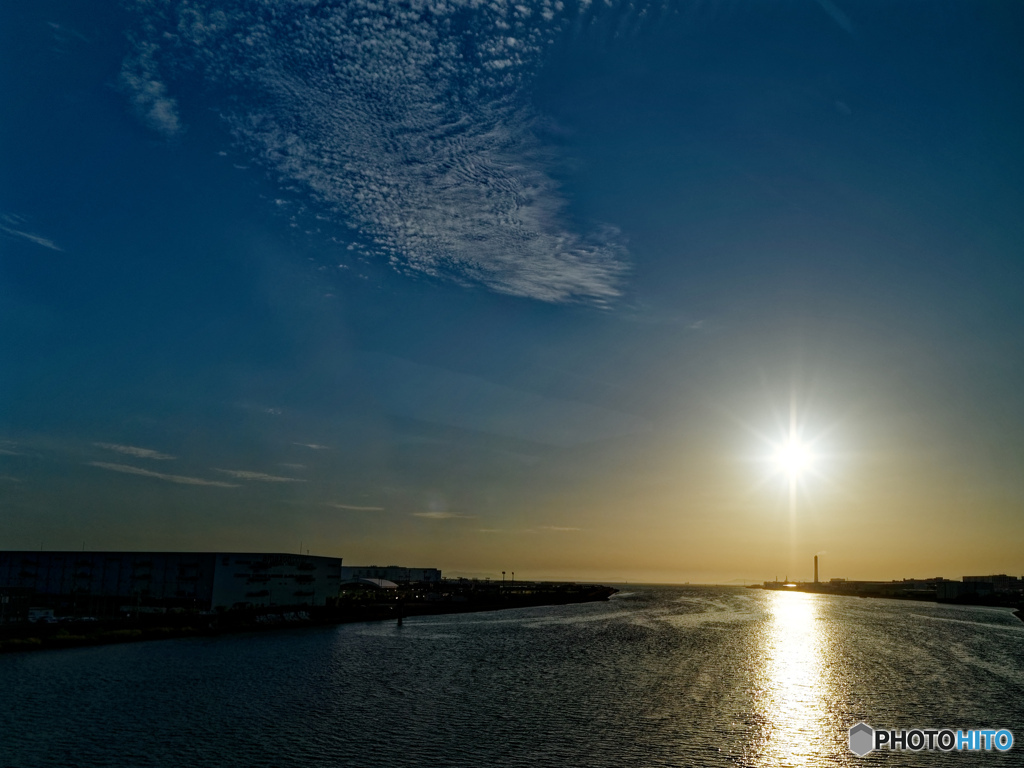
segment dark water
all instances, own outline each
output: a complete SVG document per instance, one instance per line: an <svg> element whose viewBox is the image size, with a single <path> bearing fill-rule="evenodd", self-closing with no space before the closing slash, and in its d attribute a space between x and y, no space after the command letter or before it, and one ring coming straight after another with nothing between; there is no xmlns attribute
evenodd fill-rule
<svg viewBox="0 0 1024 768"><path fill-rule="evenodd" d="M521 766L615 766L1024 765L1024 626L1005 611L723 588L627 587L608 603L407 620L402 628L388 623L0 656L0 763L4 766ZM1010 728L1018 741L1008 753L876 753L859 760L847 749L847 729L861 719L880 727Z"/></svg>

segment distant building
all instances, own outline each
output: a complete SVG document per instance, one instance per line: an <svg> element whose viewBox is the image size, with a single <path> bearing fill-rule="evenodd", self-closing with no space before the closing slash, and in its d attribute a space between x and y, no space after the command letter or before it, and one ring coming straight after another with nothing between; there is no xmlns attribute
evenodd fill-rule
<svg viewBox="0 0 1024 768"><path fill-rule="evenodd" d="M32 590L25 588L0 586L0 624L9 623L16 623L28 621L32 594Z"/></svg>
<svg viewBox="0 0 1024 768"><path fill-rule="evenodd" d="M269 553L13 551L0 552L0 594L13 589L29 596L32 606L55 608L58 614L108 616L126 612L181 609L206 611L248 607L323 605L338 594L341 577L341 558Z"/></svg>
<svg viewBox="0 0 1024 768"><path fill-rule="evenodd" d="M916 590L936 590L940 584L950 582L942 577L931 577L923 579L903 579L902 582L907 589Z"/></svg>
<svg viewBox="0 0 1024 768"><path fill-rule="evenodd" d="M345 583L354 582L363 579L381 579L399 584L406 583L439 583L441 579L441 570L434 568L411 568L394 565L384 566L370 565L372 566L342 566L341 571L341 581Z"/></svg>
<svg viewBox="0 0 1024 768"><path fill-rule="evenodd" d="M936 594L939 600L953 600L963 597L978 597L992 594L994 590L992 582L984 581L974 581L952 582L954 581L943 582L938 585Z"/></svg>
<svg viewBox="0 0 1024 768"><path fill-rule="evenodd" d="M343 592L350 590L364 590L368 589L375 590L390 590L398 588L398 584L388 580L380 578L361 578L354 581L343 582L342 587Z"/></svg>
<svg viewBox="0 0 1024 768"><path fill-rule="evenodd" d="M1000 592L1014 592L1024 590L1024 581L1016 577L1004 574L979 576L963 576L963 583L986 583L991 584L993 591Z"/></svg>

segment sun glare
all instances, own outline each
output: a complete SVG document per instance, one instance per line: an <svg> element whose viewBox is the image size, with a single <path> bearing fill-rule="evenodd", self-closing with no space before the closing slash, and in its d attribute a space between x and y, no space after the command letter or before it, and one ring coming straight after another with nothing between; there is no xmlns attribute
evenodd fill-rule
<svg viewBox="0 0 1024 768"><path fill-rule="evenodd" d="M786 474L794 480L799 478L813 467L815 460L814 454L809 447L795 438L790 438L783 444L776 447L773 454L773 462L779 471Z"/></svg>

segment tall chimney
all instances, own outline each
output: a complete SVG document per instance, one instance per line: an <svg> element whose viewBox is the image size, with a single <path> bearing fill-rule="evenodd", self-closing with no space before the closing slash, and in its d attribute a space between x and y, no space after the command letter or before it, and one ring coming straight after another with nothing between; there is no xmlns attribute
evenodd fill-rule
<svg viewBox="0 0 1024 768"><path fill-rule="evenodd" d="M816 554L814 557L814 582L816 585L819 581L818 574L818 557Z"/></svg>

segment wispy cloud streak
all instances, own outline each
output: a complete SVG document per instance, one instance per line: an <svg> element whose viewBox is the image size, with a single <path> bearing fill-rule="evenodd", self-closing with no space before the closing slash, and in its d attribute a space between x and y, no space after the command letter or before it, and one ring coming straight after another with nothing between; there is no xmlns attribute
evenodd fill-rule
<svg viewBox="0 0 1024 768"><path fill-rule="evenodd" d="M847 33L853 35L854 31L852 23L847 15L830 0L815 0L829 16Z"/></svg>
<svg viewBox="0 0 1024 768"><path fill-rule="evenodd" d="M185 476L174 475L156 472L128 465L103 462L86 462L91 466L111 471L147 477L184 485L220 487L225 488L237 488L236 484Z"/></svg>
<svg viewBox="0 0 1024 768"><path fill-rule="evenodd" d="M476 516L458 514L444 511L427 511L425 512L419 512L411 513L415 516L427 519L435 520L458 519L472 519Z"/></svg>
<svg viewBox="0 0 1024 768"><path fill-rule="evenodd" d="M362 506L334 503L328 503L326 506L336 509L348 511L374 512L379 511L385 511L385 507L375 506Z"/></svg>
<svg viewBox="0 0 1024 768"><path fill-rule="evenodd" d="M35 244L54 251L63 252L63 249L57 245L50 239L31 233L19 230L0 224L0 230L9 235L25 239Z"/></svg>
<svg viewBox="0 0 1024 768"><path fill-rule="evenodd" d="M265 482L282 483L295 483L306 482L305 479L294 478L274 475L258 472L242 470L234 470L214 468L215 471L225 474L237 479Z"/></svg>
<svg viewBox="0 0 1024 768"><path fill-rule="evenodd" d="M30 455L23 451L17 443L9 440L0 440L0 456L27 456Z"/></svg>
<svg viewBox="0 0 1024 768"><path fill-rule="evenodd" d="M128 445L99 442L94 442L95 446L108 450L139 458L143 458L157 460L173 460L177 457L171 455L162 453L155 450Z"/></svg>

